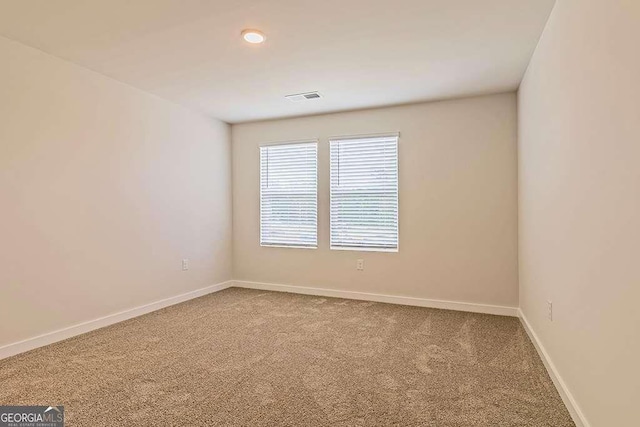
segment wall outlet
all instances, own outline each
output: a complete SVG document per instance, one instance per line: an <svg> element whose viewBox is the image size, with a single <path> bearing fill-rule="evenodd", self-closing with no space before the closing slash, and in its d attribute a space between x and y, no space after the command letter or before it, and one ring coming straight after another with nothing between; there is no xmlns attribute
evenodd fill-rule
<svg viewBox="0 0 640 427"><path fill-rule="evenodd" d="M549 321L553 321L553 306L552 301L547 301L547 316Z"/></svg>
<svg viewBox="0 0 640 427"><path fill-rule="evenodd" d="M182 262L182 270L185 271L189 269L189 259L183 259Z"/></svg>
<svg viewBox="0 0 640 427"><path fill-rule="evenodd" d="M356 269L360 271L364 270L364 260L362 259L358 259L356 265Z"/></svg>

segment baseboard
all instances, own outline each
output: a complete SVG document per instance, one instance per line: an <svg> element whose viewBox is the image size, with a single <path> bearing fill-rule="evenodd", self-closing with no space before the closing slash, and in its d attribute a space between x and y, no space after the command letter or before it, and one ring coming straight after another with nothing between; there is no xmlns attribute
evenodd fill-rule
<svg viewBox="0 0 640 427"><path fill-rule="evenodd" d="M192 299L225 289L229 287L233 286L233 281L228 281L210 286L175 296L102 317L34 337L25 340L0 347L0 360L15 355L44 346L101 328L142 315L173 305Z"/></svg>
<svg viewBox="0 0 640 427"><path fill-rule="evenodd" d="M563 380L547 352L522 311L518 308L518 315L524 328L534 345L560 395L572 418L577 427L590 427L590 424Z"/></svg>
<svg viewBox="0 0 640 427"><path fill-rule="evenodd" d="M359 300L414 306L469 312L518 317L518 308L514 307L501 306L450 301L418 298L413 297L397 296L319 288L278 284L266 283L247 281L235 280L233 286L237 287L264 290L330 297Z"/></svg>

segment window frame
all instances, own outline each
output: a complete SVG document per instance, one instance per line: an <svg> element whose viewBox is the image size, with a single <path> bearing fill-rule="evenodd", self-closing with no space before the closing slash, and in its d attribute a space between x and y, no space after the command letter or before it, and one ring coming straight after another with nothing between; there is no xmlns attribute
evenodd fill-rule
<svg viewBox="0 0 640 427"><path fill-rule="evenodd" d="M355 135L335 136L328 138L329 146L329 210L330 214L329 223L329 230L330 250L343 251L368 252L393 253L398 253L400 248L400 132L392 132L390 133ZM397 227L396 232L396 248L371 247L361 246L363 247L334 246L332 229L333 219L332 205L333 201L332 174L331 146L332 142L365 140L376 138L396 138L396 209L397 213L396 220Z"/></svg>
<svg viewBox="0 0 640 427"><path fill-rule="evenodd" d="M318 248L319 235L318 230L319 214L318 216L319 204L319 193L318 189L319 183L319 167L318 163L319 153L319 143L318 139L305 139L300 140L277 142L272 142L260 144L258 148L258 171L259 201L258 230L259 234L258 239L260 247L271 248L302 249L314 250ZM315 168L316 166L315 176L315 246L309 246L289 244L279 244L263 243L262 235L263 211L262 160L262 148L283 146L304 145L306 144L315 144Z"/></svg>

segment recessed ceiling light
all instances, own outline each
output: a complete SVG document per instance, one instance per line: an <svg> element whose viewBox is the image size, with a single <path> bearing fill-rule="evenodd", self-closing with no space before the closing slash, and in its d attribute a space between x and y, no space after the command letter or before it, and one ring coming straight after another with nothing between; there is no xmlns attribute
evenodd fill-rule
<svg viewBox="0 0 640 427"><path fill-rule="evenodd" d="M242 36L247 43L258 44L262 43L266 40L266 36L261 32L257 30L245 29L247 30L242 31Z"/></svg>

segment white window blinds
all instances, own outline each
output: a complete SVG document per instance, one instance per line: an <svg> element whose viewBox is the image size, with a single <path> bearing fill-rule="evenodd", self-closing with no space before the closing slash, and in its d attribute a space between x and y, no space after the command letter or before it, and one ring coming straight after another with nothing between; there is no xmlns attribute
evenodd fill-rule
<svg viewBox="0 0 640 427"><path fill-rule="evenodd" d="M260 241L262 246L317 247L317 142L288 144L264 146L260 147Z"/></svg>
<svg viewBox="0 0 640 427"><path fill-rule="evenodd" d="M341 139L330 140L330 231L331 249L394 251L398 250L398 135L393 136Z"/></svg>

